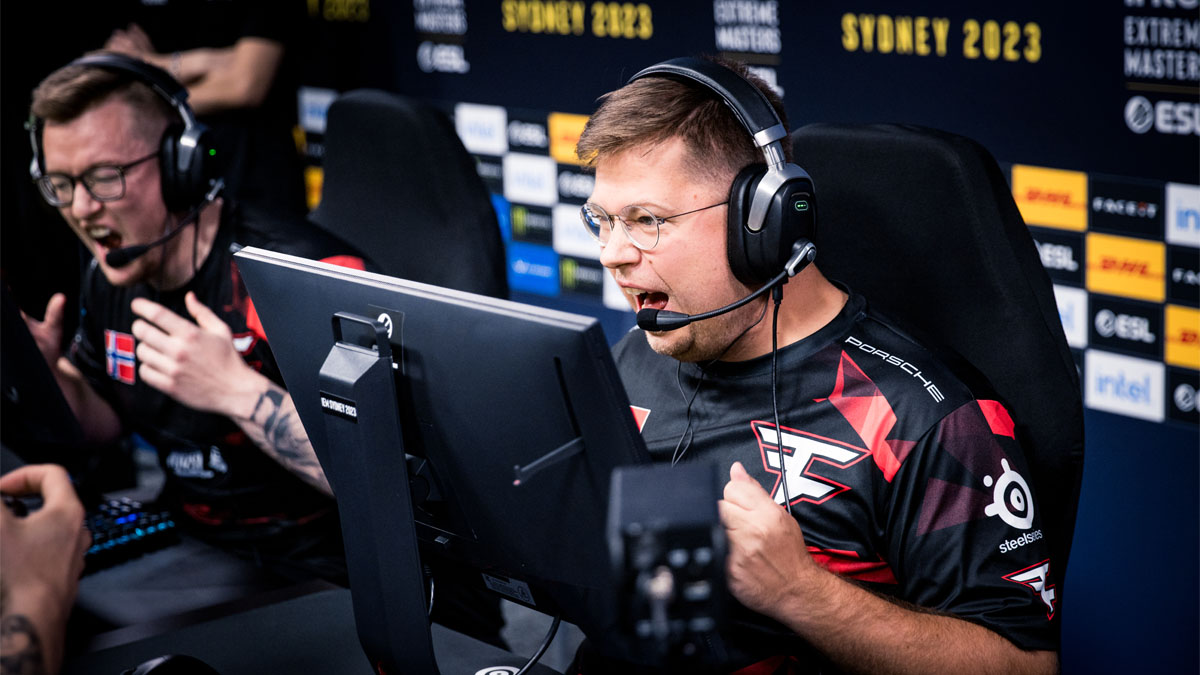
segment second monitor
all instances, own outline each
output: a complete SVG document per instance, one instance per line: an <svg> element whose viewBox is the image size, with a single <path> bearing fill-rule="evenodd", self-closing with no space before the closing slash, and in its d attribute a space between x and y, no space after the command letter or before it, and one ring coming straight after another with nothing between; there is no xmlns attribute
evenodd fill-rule
<svg viewBox="0 0 1200 675"><path fill-rule="evenodd" d="M615 630L616 617L604 532L612 468L649 461L600 326L594 319L357 271L248 247L235 256L296 408L340 504L360 636L365 622L388 623L388 617L415 613L413 607L389 607L412 599L388 586L403 581L398 568L410 566L403 540L416 536L430 550L475 569L484 585L514 600L575 622L595 639ZM332 384L329 373L358 369L359 385ZM394 518L404 507L411 501L413 526ZM373 377L375 388L354 389Z"/></svg>

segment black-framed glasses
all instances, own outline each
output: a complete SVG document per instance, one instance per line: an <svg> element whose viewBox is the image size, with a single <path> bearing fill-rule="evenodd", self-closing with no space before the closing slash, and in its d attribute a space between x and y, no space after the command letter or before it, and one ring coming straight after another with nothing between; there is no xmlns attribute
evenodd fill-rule
<svg viewBox="0 0 1200 675"><path fill-rule="evenodd" d="M108 202L119 200L125 195L125 172L131 168L158 156L157 151L122 165L103 165L95 166L76 176L58 172L46 173L35 180L42 195L49 204L56 207L65 207L70 205L73 201L76 182L81 182L90 195L97 201Z"/></svg>
<svg viewBox="0 0 1200 675"><path fill-rule="evenodd" d="M581 207L580 214L582 222L589 233L603 248L608 242L611 233L615 228L615 221L620 221L626 234L633 245L641 250L651 250L657 245L661 234L661 226L663 222L727 204L727 200L719 203L666 217L658 217L644 207L637 205L626 206L615 215L610 215L600 206L589 201Z"/></svg>

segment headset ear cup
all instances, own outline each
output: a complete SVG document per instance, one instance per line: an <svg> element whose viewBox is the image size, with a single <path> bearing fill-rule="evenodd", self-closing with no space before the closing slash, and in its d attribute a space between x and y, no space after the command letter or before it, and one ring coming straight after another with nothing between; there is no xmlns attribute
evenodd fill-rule
<svg viewBox="0 0 1200 675"><path fill-rule="evenodd" d="M766 282L781 271L791 254L793 244L800 238L814 240L816 225L816 201L812 181L806 176L789 178L770 196L762 229L757 232L750 231L747 226L749 213L758 185L766 174L766 165L758 164L744 168L733 181L729 203L729 219L727 231L727 254L732 271L737 279L748 286L755 286Z"/></svg>
<svg viewBox="0 0 1200 675"><path fill-rule="evenodd" d="M164 133L160 142L159 161L161 193L168 212L180 212L181 190L176 169L179 145L179 134L182 129L181 125L176 124L168 127Z"/></svg>
<svg viewBox="0 0 1200 675"><path fill-rule="evenodd" d="M187 157L185 166L179 167L181 153L185 152L181 135L185 133L183 125L176 124L168 128L163 137L160 147L160 159L162 194L168 210L172 212L181 212L190 209L203 202L204 196L208 188L209 173L206 167L208 153L206 129L199 125L194 128L189 147L183 156Z"/></svg>
<svg viewBox="0 0 1200 675"><path fill-rule="evenodd" d="M748 233L746 223L750 215L750 204L755 188L766 170L766 165L750 165L740 171L730 187L730 208L728 208L728 227L726 227L726 255L730 261L730 268L739 281L748 286L753 286L759 282L755 264L751 260L748 248Z"/></svg>

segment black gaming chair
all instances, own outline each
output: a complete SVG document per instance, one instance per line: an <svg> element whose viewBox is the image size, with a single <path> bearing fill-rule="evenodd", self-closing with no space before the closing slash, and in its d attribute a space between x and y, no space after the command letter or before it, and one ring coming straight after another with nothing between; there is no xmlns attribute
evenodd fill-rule
<svg viewBox="0 0 1200 675"><path fill-rule="evenodd" d="M443 113L417 100L377 90L356 90L337 97L328 110L325 146L322 202L310 217L313 222L364 253L369 267L388 275L496 297L507 297L506 266L500 230L487 190L449 120Z"/></svg>
<svg viewBox="0 0 1200 675"><path fill-rule="evenodd" d="M864 293L872 305L941 352L977 392L989 392L1006 405L1017 426L1017 435L1027 453L1052 557L1051 569L1060 597L1073 534L1083 465L1083 413L1078 372L1064 336L1051 284L1012 197L1008 182L990 154L980 145L961 136L912 126L812 124L792 133L796 161L810 172L817 189L820 225L816 236L817 262L824 274Z"/></svg>

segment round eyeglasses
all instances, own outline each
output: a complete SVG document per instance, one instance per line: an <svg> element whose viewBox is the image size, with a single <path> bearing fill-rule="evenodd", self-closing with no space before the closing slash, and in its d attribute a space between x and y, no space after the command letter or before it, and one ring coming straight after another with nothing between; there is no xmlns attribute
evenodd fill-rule
<svg viewBox="0 0 1200 675"><path fill-rule="evenodd" d="M59 172L48 173L34 179L44 199L51 205L57 207L65 207L72 204L76 183L81 182L93 199L102 202L109 202L121 199L125 194L125 173L128 169L158 156L157 151L123 165L103 165L95 166L76 176Z"/></svg>
<svg viewBox="0 0 1200 675"><path fill-rule="evenodd" d="M666 217L658 217L642 206L630 205L623 208L615 216L609 214L597 204L588 201L581 208L580 213L581 219L587 231L602 247L606 246L617 219L621 222L624 230L631 243L640 250L651 250L658 244L661 234L661 224L670 220L727 204L728 200L718 203Z"/></svg>

